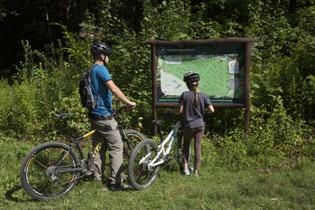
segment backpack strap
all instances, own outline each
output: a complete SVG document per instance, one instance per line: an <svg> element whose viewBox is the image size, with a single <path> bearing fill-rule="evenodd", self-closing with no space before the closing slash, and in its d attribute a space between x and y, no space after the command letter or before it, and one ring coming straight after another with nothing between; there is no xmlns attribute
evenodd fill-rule
<svg viewBox="0 0 315 210"><path fill-rule="evenodd" d="M95 91L92 84L91 74L96 65L97 64L93 64L93 65L87 73L88 75L89 81L90 79L90 85L92 90L92 94L94 91L94 93L97 93L97 95L95 95L93 94L95 96L96 100L95 107L96 108L98 104L97 103L98 100L100 96L100 94Z"/></svg>

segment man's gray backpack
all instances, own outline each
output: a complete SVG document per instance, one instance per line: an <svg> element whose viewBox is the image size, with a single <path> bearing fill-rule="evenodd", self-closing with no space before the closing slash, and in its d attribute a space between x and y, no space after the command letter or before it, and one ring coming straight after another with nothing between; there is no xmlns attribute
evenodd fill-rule
<svg viewBox="0 0 315 210"><path fill-rule="evenodd" d="M90 75L91 70L85 74L83 78L79 81L79 90L81 102L82 106L89 109L95 109L96 105L96 101L92 91L92 89Z"/></svg>

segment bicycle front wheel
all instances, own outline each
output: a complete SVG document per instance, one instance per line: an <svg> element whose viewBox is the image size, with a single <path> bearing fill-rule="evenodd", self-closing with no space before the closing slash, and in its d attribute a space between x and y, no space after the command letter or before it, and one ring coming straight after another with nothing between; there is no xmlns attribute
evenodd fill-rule
<svg viewBox="0 0 315 210"><path fill-rule="evenodd" d="M158 149L156 143L151 140L144 140L138 144L132 152L129 161L128 169L129 177L130 182L133 187L138 190L144 189L151 185L155 179L159 168L158 166L154 167L149 167L149 165L154 158L156 157Z"/></svg>
<svg viewBox="0 0 315 210"><path fill-rule="evenodd" d="M30 153L22 160L20 172L21 184L25 191L33 198L39 200L47 200L59 197L66 193L75 185L76 179L80 170L76 167L80 164L77 156L69 146L58 142L47 142L32 149Z"/></svg>

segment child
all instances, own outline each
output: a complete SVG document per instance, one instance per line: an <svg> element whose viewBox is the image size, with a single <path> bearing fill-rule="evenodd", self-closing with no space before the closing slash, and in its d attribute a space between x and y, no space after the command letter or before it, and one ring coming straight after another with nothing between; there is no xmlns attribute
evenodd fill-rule
<svg viewBox="0 0 315 210"><path fill-rule="evenodd" d="M210 112L214 112L214 109L207 95L203 93L198 91L198 83L200 79L199 74L191 71L188 71L184 76L184 80L189 90L185 92L183 92L179 100L180 106L180 113L182 113L183 119L183 133L184 137L183 154L183 171L185 175L190 175L189 166L188 168L189 158L189 150L191 139L194 138L194 149L195 153L194 166L194 175L198 177L198 173L201 160L201 140L204 130L205 125L203 117L205 111L207 108Z"/></svg>

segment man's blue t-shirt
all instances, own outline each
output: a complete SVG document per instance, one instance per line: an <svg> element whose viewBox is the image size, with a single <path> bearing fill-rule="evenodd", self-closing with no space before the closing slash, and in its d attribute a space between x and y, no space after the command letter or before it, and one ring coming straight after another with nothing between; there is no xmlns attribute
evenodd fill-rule
<svg viewBox="0 0 315 210"><path fill-rule="evenodd" d="M107 81L111 80L112 79L107 68L103 65L98 64L94 64L92 68L90 73L92 89L93 94L96 100L96 108L90 111L90 113L101 116L107 116L112 114L112 93L110 89L105 85Z"/></svg>

